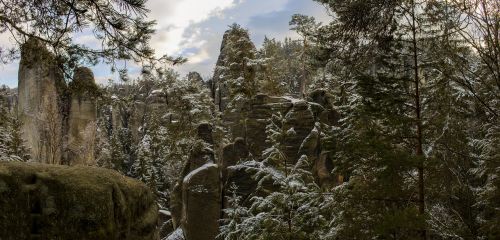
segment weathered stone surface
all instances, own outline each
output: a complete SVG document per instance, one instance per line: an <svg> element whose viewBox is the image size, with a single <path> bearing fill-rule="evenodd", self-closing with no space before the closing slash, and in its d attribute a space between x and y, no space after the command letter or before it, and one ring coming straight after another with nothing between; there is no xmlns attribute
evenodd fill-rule
<svg viewBox="0 0 500 240"><path fill-rule="evenodd" d="M68 126L69 126L68 137L68 163L72 165L94 165L95 163L94 153L96 133L97 107L96 104L95 95L97 92L97 87L95 84L94 76L91 70L85 67L80 67L75 70L74 78L69 87L71 92L71 101Z"/></svg>
<svg viewBox="0 0 500 240"><path fill-rule="evenodd" d="M197 129L197 134L200 139L207 143L212 145L214 144L213 135L213 128L211 124L207 123L203 123L199 125Z"/></svg>
<svg viewBox="0 0 500 240"><path fill-rule="evenodd" d="M263 188L257 189L258 183L261 179L256 179L255 176L258 172L260 168L259 163L255 162L248 162L242 165L231 166L227 168L227 179L225 183L224 193L224 207L227 207L228 205L227 197L232 197L234 193L241 198L241 204L245 204L248 199L253 196L264 196L269 193L278 190L279 186L275 184L272 179L268 179L261 183Z"/></svg>
<svg viewBox="0 0 500 240"><path fill-rule="evenodd" d="M283 126L284 130L292 132L291 134L288 134L283 143L284 147L284 152L288 159L289 163L296 163L302 154L314 153L314 149L305 149L302 147L304 142L310 134L314 127L315 121L316 121L310 108L310 104L304 101L299 101L294 103L292 109L286 114L285 119Z"/></svg>
<svg viewBox="0 0 500 240"><path fill-rule="evenodd" d="M331 152L322 152L319 157L319 158L315 163L313 171L314 172L318 182L319 182L320 186L331 186L335 184L335 180L336 180L332 174L333 167L334 169L333 163L330 157Z"/></svg>
<svg viewBox="0 0 500 240"><path fill-rule="evenodd" d="M286 137L283 143L285 153L290 163L295 163L303 153L312 159L316 158L319 153L317 139L311 136L315 123L319 121L319 115L326 110L319 104L283 97L270 97L266 95L257 95L256 97L238 105L239 109L232 110L232 115L227 115L224 119L229 126L232 134L234 138L242 137L248 145L249 152L256 158L260 158L263 151L269 146L266 142L267 138L266 127L269 124L273 114L281 114L284 120L282 127L285 131L290 130L290 135ZM320 108L318 112L313 111L314 107Z"/></svg>
<svg viewBox="0 0 500 240"><path fill-rule="evenodd" d="M318 90L311 93L308 101L286 97L272 97L260 94L249 100L244 100L239 103L233 104L234 109L227 109L224 118L225 123L229 128L233 138L242 138L248 145L247 147L250 154L256 159L261 159L263 151L268 148L266 128L272 118L273 114L283 116L283 121L280 127L288 134L281 143L287 160L287 164L294 164L302 155L306 155L311 163L316 166L322 151L326 151L325 146L331 147L331 143L327 143L320 137L324 126L336 126L340 116L335 110L333 103L333 97L322 90ZM227 146L228 148L223 151L221 163L223 178L224 182L228 179L226 169L229 166L234 165L238 158L230 150L232 146Z"/></svg>
<svg viewBox="0 0 500 240"><path fill-rule="evenodd" d="M30 149L30 155L34 161L48 163L61 163L63 148L63 137L64 133L63 124L63 115L61 111L64 107L62 103L61 96L66 87L62 74L57 65L55 58L46 48L43 44L36 40L31 39L22 45L18 77L18 110L19 118L23 124L22 128L23 138Z"/></svg>
<svg viewBox="0 0 500 240"><path fill-rule="evenodd" d="M223 148L221 159L220 163L221 167L222 178L223 182L227 179L227 168L234 165L238 164L239 162L248 158L249 152L245 142L243 138L237 138L235 142L227 145Z"/></svg>
<svg viewBox="0 0 500 240"><path fill-rule="evenodd" d="M220 187L219 170L217 164L206 164L190 173L184 178L182 190L183 204L182 210L183 214L181 225L186 239L191 240L214 240L218 233L219 221L221 210Z"/></svg>
<svg viewBox="0 0 500 240"><path fill-rule="evenodd" d="M293 105L290 99L275 97L270 97L266 95L260 94L251 99L243 102L238 102L233 104L234 109L228 109L223 116L225 122L229 127L232 135L234 139L241 137L247 142L249 151L254 157L259 158L263 150L267 149L266 142L267 137L266 132L266 128L273 114L280 114L285 115Z"/></svg>
<svg viewBox="0 0 500 240"><path fill-rule="evenodd" d="M123 176L113 171L97 168L77 166L72 167L38 164L0 162L0 169L0 230L0 239L10 240L37 239L118 239L149 240L157 239L156 227L158 214L158 209L154 199L154 194L143 184L135 180Z"/></svg>
<svg viewBox="0 0 500 240"><path fill-rule="evenodd" d="M199 146L199 148L193 148L189 155L188 161L185 162L183 169L181 173L179 181L175 184L170 197L170 208L172 219L172 223L174 228L180 227L182 219L185 218L187 213L184 211L186 202L185 196L183 194L184 184L184 179L194 171L198 169L207 164L215 164L215 159L214 152L209 148ZM198 126L197 130L198 138L204 142L209 145L213 144L212 130L212 126L207 123L203 123ZM198 199L201 203L205 203L205 199Z"/></svg>

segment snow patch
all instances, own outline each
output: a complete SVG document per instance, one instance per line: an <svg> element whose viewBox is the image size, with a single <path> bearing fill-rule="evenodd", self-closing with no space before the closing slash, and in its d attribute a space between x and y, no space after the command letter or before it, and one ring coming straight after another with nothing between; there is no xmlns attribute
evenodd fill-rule
<svg viewBox="0 0 500 240"><path fill-rule="evenodd" d="M202 166L194 170L184 177L184 178L183 182L185 183L189 182L189 181L192 177L200 172L210 168L213 167L217 168L218 166L218 165L211 163L207 163Z"/></svg>
<svg viewBox="0 0 500 240"><path fill-rule="evenodd" d="M178 228L167 237L161 240L185 240L185 238L183 232L181 228Z"/></svg>

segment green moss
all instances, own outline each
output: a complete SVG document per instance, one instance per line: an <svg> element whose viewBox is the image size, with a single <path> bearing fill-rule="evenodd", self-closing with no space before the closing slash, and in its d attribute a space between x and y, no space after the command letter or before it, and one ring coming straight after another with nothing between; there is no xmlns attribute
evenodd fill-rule
<svg viewBox="0 0 500 240"><path fill-rule="evenodd" d="M100 97L101 93L98 87L95 83L94 76L92 72L89 68L84 67L80 67L75 69L73 81L69 83L69 88L72 96L78 98L87 97L91 98Z"/></svg>
<svg viewBox="0 0 500 240"><path fill-rule="evenodd" d="M39 234L44 239L156 239L155 229L158 212L153 193L143 184L133 179L125 177L114 171L90 167L71 167L36 164L1 162L0 167L0 182L4 182L6 186L0 201L0 208L2 212L0 216L0 239L27 239L33 234ZM33 223L37 222L36 226L33 230Z"/></svg>

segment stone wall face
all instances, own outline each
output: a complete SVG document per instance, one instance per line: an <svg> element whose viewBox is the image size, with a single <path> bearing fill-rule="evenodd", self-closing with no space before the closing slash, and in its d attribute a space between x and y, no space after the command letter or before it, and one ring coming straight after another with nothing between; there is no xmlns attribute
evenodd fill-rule
<svg viewBox="0 0 500 240"><path fill-rule="evenodd" d="M30 154L34 161L56 164L61 162L62 155L63 119L61 98L60 97L61 87L64 82L62 75L56 65L55 60L45 47L38 42L30 39L26 44L23 45L19 69L18 100L18 110L19 118L23 124L23 137L31 151Z"/></svg>
<svg viewBox="0 0 500 240"><path fill-rule="evenodd" d="M0 162L0 223L0 239L10 240L39 239L107 239L153 240L157 240L156 226L158 214L158 210L153 193L142 183L133 179L125 177L116 172L100 168L78 166L74 167L60 166L32 163Z"/></svg>

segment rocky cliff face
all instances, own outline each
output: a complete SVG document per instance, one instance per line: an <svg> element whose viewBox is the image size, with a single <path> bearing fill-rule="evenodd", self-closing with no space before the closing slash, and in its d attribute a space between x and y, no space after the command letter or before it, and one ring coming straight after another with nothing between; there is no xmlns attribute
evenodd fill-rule
<svg viewBox="0 0 500 240"><path fill-rule="evenodd" d="M284 150L286 157L291 163L295 163L302 155L306 155L310 160L315 161L318 159L322 151L320 135L322 130L322 125L334 126L339 118L338 114L334 109L324 91L317 91L312 93L308 100L301 100L285 97L272 97L265 95L258 95L252 99L244 101L235 105L235 109L231 109L223 118L229 128L234 139L239 138L243 138L248 147L250 154L255 158L260 159L264 150L268 147L266 128L274 114L282 117L281 129L290 132L281 144L284 145Z"/></svg>
<svg viewBox="0 0 500 240"><path fill-rule="evenodd" d="M228 98L229 92L227 83L224 82L222 78L222 69L224 66L226 59L225 49L224 49L227 44L230 32L226 31L223 38L220 49L220 54L216 63L216 66L214 71L214 75L212 79L212 87L211 85L212 96L215 104L221 112L224 110L228 102Z"/></svg>
<svg viewBox="0 0 500 240"><path fill-rule="evenodd" d="M135 180L123 176L113 171L98 168L84 167L70 167L39 164L33 164L6 162L0 162L0 210L0 239L14 239L18 240L29 239L108 239L153 240L157 239L156 227L158 212L153 193L143 184Z"/></svg>
<svg viewBox="0 0 500 240"><path fill-rule="evenodd" d="M17 105L19 117L23 124L22 128L23 138L26 142L33 160L37 162L53 164L92 164L94 147L96 112L95 94L97 90L92 72L87 68L79 68L75 70L74 78L69 87L65 83L62 72L57 65L57 61L41 42L31 39L22 46L21 60L19 68L18 99Z"/></svg>
<svg viewBox="0 0 500 240"><path fill-rule="evenodd" d="M65 90L65 85L62 74L58 68L56 61L50 52L39 42L35 40L30 40L22 46L21 53L21 59L19 68L18 99L18 112L20 120L23 122L23 137L31 151L30 153L34 161L56 164L61 163L63 150L62 148L63 134L63 102L61 96Z"/></svg>
<svg viewBox="0 0 500 240"><path fill-rule="evenodd" d="M330 156L332 152L325 145L325 141L321 136L325 126L335 126L339 117L331 102L332 98L323 91L314 91L307 100L300 100L284 97L271 97L264 95L259 95L252 99L235 104L235 109L229 109L224 117L225 122L234 138L234 142L223 147L219 157L214 159L212 132L210 125L204 124L198 128L198 136L206 142L211 147L198 149L190 153L190 157L172 194L171 204L172 218L176 230L166 239L213 240L217 234L218 220L223 217L222 210L227 203L226 197L229 193L231 186L236 186L238 190L237 194L242 197L243 201L256 194L266 194L257 190L257 180L253 176L258 170L258 166L244 165L238 165L248 159L262 160L262 151L268 148L266 128L273 116L279 114L283 115L281 128L287 131L293 128L293 133L283 140L284 151L291 164L296 162L302 155L306 155L313 164L312 170L316 177L317 182L321 185L330 185L336 183L336 179L331 173L333 166ZM275 187L272 182L264 183L266 191L273 191Z"/></svg>

